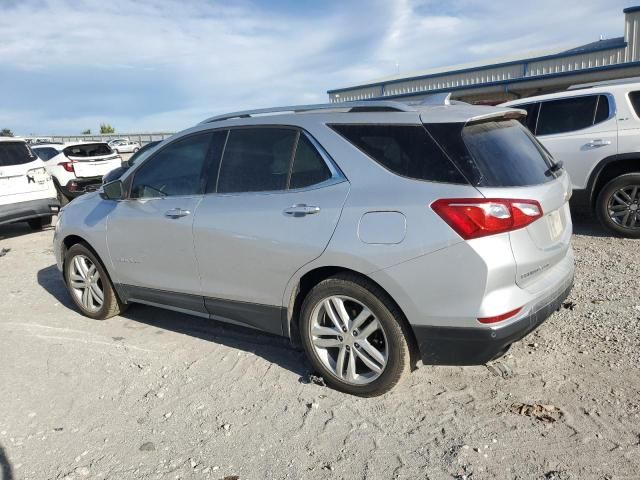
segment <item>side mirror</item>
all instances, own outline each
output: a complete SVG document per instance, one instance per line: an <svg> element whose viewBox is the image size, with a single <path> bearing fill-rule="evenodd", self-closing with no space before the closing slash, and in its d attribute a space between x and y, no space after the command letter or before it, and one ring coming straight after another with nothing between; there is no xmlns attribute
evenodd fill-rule
<svg viewBox="0 0 640 480"><path fill-rule="evenodd" d="M118 180L103 185L102 191L100 195L103 199L114 200L122 200L124 197L124 189L122 181Z"/></svg>

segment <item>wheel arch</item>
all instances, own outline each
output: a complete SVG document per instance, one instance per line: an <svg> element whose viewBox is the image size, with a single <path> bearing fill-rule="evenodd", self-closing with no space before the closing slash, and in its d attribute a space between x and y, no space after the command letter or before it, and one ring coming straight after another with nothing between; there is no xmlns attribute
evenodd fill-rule
<svg viewBox="0 0 640 480"><path fill-rule="evenodd" d="M611 180L623 174L636 172L640 173L640 152L632 152L634 153L617 154L603 159L596 167L591 174L587 185L587 189L589 196L589 205L594 208L597 197L602 188Z"/></svg>
<svg viewBox="0 0 640 480"><path fill-rule="evenodd" d="M307 295L317 284L326 279L339 274L348 274L357 276L371 283L381 290L401 314L400 320L403 324L403 330L407 332L412 366L415 366L419 358L418 344L412 327L402 309L384 287L367 275L361 272L345 267L324 265L313 268L301 275L292 289L286 311L285 321L283 327L284 335L290 338L293 344L297 345L301 345L299 329L300 312L302 304Z"/></svg>

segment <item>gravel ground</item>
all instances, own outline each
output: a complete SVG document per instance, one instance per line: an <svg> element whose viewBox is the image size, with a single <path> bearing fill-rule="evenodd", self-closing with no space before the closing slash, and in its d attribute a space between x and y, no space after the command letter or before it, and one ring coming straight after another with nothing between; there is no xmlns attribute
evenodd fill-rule
<svg viewBox="0 0 640 480"><path fill-rule="evenodd" d="M83 317L73 307L55 267L51 248L52 230L35 233L20 225L0 227L0 248L10 249L0 260L0 469L5 479L164 479L193 478L230 479L297 478L562 479L640 479L640 293L638 241L605 237L589 219L577 219L574 241L578 276L568 303L535 333L513 347L507 356L487 367L422 367L385 397L370 399L351 397L306 381L310 372L303 355L278 338L150 307L134 306L123 316L100 322ZM522 404L542 404L532 417Z"/></svg>

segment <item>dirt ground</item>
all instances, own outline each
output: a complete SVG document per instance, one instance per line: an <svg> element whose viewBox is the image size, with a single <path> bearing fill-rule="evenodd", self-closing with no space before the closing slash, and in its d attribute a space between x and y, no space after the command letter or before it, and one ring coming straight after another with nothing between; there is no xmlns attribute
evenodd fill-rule
<svg viewBox="0 0 640 480"><path fill-rule="evenodd" d="M370 399L351 397L308 382L309 364L282 339L150 307L134 306L125 315L101 322L82 317L73 307L55 266L51 246L53 229L33 234L25 225L0 226L0 250L9 249L0 261L0 476L6 479L228 479L418 478L441 479L640 479L640 241L609 238L588 219L577 219L574 243L577 261L577 279L568 303L535 333L513 347L507 356L487 367L422 367L386 396ZM542 405L533 414L520 404Z"/></svg>

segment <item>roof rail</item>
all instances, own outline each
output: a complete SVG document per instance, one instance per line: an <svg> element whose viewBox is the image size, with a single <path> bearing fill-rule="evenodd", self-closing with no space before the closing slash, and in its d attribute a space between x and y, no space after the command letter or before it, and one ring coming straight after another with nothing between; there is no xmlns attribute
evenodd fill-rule
<svg viewBox="0 0 640 480"><path fill-rule="evenodd" d="M614 85L619 85L631 83L640 83L640 77L627 77L629 78L607 80L603 81L593 82L581 84L572 85L566 89L569 90L573 90L603 86Z"/></svg>
<svg viewBox="0 0 640 480"><path fill-rule="evenodd" d="M249 118L253 116L291 112L298 113L327 110L342 110L364 112L387 111L410 112L416 112L415 108L405 103L384 100L380 101L373 101L334 102L336 103L287 106L275 107L234 112L211 117L200 123L207 123L239 118Z"/></svg>

